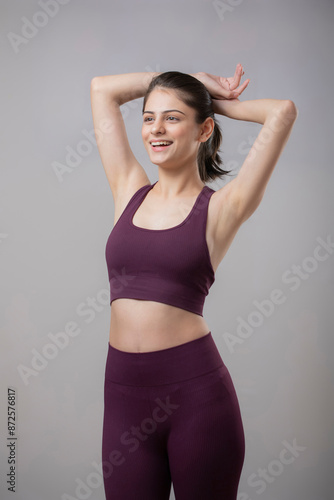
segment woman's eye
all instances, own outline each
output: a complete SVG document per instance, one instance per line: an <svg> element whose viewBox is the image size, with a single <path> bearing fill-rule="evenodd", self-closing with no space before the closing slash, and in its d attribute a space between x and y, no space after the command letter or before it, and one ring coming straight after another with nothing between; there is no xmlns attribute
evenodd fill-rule
<svg viewBox="0 0 334 500"><path fill-rule="evenodd" d="M167 119L168 121L170 118L170 121L178 121L178 118L172 116L168 116ZM146 117L145 119L144 117L144 122L150 122L154 119L151 117Z"/></svg>

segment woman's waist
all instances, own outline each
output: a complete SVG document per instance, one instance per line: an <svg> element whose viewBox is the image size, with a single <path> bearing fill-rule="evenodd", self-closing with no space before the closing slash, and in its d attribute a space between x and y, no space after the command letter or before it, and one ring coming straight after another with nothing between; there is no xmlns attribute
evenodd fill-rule
<svg viewBox="0 0 334 500"><path fill-rule="evenodd" d="M106 379L117 384L137 386L156 386L176 383L183 381L190 380L203 375L208 375L219 369L223 377L227 370L210 331L206 335L190 341L168 348L153 351L139 352L131 352L122 350L115 347L109 343L105 375Z"/></svg>
<svg viewBox="0 0 334 500"><path fill-rule="evenodd" d="M176 307L165 304L152 301L133 299L118 299L112 302L111 309L110 340L111 345L122 350L134 352L139 352L152 351L169 348L195 339L207 334L211 330L202 316Z"/></svg>

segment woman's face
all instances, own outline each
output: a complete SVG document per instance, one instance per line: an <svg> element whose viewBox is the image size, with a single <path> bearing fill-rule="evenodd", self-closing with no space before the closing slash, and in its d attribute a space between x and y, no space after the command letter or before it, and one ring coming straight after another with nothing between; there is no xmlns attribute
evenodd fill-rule
<svg viewBox="0 0 334 500"><path fill-rule="evenodd" d="M198 150L200 144L201 130L203 127L195 122L196 111L178 98L176 93L171 89L167 89L155 88L148 97L143 114L142 133L142 138L146 149L153 164L166 166L181 167L190 163L196 162ZM167 145L159 145L159 143L167 140Z"/></svg>

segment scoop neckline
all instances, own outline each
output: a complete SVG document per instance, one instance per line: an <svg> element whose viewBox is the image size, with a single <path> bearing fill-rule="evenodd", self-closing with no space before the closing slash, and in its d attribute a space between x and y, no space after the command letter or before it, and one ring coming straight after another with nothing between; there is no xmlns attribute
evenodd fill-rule
<svg viewBox="0 0 334 500"><path fill-rule="evenodd" d="M137 207L134 213L132 210L132 212L129 221L130 225L134 228L142 231L153 232L161 232L170 231L178 228L182 226L189 220L198 204L201 196L207 187L205 184L202 189L198 195L191 210L186 218L179 224L170 228L160 229L153 229L143 228L135 225L132 220L135 215L135 214L143 202L148 193L154 186L158 181L154 182L146 192L140 203Z"/></svg>

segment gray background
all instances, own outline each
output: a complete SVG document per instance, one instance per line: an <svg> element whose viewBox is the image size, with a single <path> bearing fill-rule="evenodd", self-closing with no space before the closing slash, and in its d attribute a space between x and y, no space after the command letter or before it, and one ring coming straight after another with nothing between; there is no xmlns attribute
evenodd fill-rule
<svg viewBox="0 0 334 500"><path fill-rule="evenodd" d="M93 129L90 101L90 81L94 76L132 72L177 70L187 72L203 71L230 77L239 61L251 82L241 99L277 98L294 100L300 112L287 145L275 169L260 207L239 231L217 271L216 280L205 303L204 316L233 379L240 402L246 437L246 455L237 500L332 500L330 477L334 449L333 436L333 247L317 253L318 239L334 241L333 214L333 166L332 162L333 74L333 1L327 0L268 1L225 0L218 11L212 0L93 1L52 1L47 15L42 1L1 1L1 139L1 213L0 236L1 274L1 443L1 499L26 500L82 499L101 500L105 498L100 474L104 370L108 343L110 315L105 245L113 224L113 199L94 141L87 138ZM219 118L224 133L223 160L236 175L261 125ZM6 491L7 457L7 387L16 388L17 406L17 493ZM131 145L153 184L157 179L157 166L150 164L141 140L141 99L122 107ZM280 289L285 302L275 305L265 318L253 302L268 300L275 289ZM69 343L63 349L55 347L52 335L69 330L71 321L77 324L76 336L62 335ZM245 339L237 335L238 318L260 321ZM33 372L33 357L46 351L46 357ZM266 469L268 477L261 488L258 469ZM232 348L227 339L227 332L241 341ZM283 449L294 443L299 447L294 456ZM222 187L229 178L209 184L215 189ZM34 32L24 27L32 21L39 26ZM61 164L66 171L56 176ZM296 277L297 265L304 273ZM88 302L96 299L95 310Z"/></svg>

